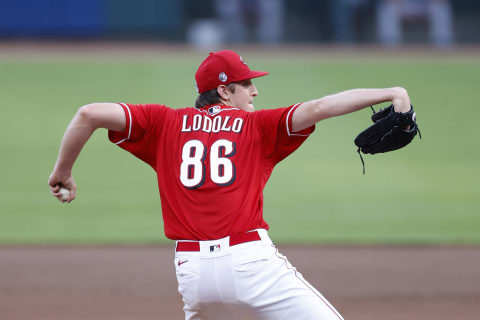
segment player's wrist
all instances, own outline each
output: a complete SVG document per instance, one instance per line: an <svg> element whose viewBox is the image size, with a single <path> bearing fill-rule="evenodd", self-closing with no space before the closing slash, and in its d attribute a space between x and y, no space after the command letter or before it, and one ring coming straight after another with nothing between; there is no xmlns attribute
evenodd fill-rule
<svg viewBox="0 0 480 320"><path fill-rule="evenodd" d="M60 165L56 165L53 170L52 175L61 179L67 179L71 177L72 175L72 169L67 167L63 167Z"/></svg>

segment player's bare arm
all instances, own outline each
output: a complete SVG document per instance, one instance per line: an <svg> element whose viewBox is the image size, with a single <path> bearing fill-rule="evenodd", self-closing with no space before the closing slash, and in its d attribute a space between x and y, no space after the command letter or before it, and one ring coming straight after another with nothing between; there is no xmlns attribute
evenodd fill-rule
<svg viewBox="0 0 480 320"><path fill-rule="evenodd" d="M406 90L400 87L394 87L383 89L354 89L345 91L306 102L297 108L294 113L292 119L292 130L297 131L307 128L320 121L325 119L350 113L362 109L366 107L384 102L391 101L396 112L408 112L410 109L410 99Z"/></svg>
<svg viewBox="0 0 480 320"><path fill-rule="evenodd" d="M115 103L92 103L84 106L79 109L75 115L67 128L61 143L57 160L48 182L52 195L60 199L62 196L60 192L60 186L67 189L71 192L66 200L68 203L75 199L76 195L76 184L72 176L72 171L73 165L83 147L95 130L99 128L104 128L117 131L124 131L126 123L124 112L121 106Z"/></svg>

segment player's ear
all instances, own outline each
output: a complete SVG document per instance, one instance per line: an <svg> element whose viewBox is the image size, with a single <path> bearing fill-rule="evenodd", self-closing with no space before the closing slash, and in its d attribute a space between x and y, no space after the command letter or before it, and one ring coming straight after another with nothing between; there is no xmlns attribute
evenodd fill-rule
<svg viewBox="0 0 480 320"><path fill-rule="evenodd" d="M221 98L226 101L229 100L230 96L230 92L227 87L226 85L220 85L219 87L218 85L217 91Z"/></svg>

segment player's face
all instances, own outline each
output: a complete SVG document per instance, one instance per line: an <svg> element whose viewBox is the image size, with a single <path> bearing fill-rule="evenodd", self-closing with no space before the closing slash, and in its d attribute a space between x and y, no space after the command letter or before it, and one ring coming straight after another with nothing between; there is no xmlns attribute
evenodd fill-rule
<svg viewBox="0 0 480 320"><path fill-rule="evenodd" d="M236 83L235 84L235 91L232 93L230 93L230 99L231 105L239 108L245 111L250 112L254 111L253 99L259 94L255 86L250 79L249 79Z"/></svg>

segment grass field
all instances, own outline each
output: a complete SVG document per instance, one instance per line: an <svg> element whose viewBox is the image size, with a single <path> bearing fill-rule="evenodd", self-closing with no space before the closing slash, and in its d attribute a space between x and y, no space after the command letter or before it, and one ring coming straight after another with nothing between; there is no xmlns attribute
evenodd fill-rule
<svg viewBox="0 0 480 320"><path fill-rule="evenodd" d="M277 242L337 244L480 244L480 202L479 198L480 156L478 125L480 114L478 104L480 61L478 52L454 54L402 53L323 54L319 48L318 53L303 54L297 53L248 52L243 54L250 67L271 72L270 76L254 81L260 93L255 107L285 106L354 87L376 87L403 86L408 89L416 111L423 139L417 139L405 149L387 154L366 157L366 176L362 175L361 163L353 143L354 136L369 124L370 109L318 123L316 132L295 154L278 165L266 187L264 215L271 228L271 235ZM109 142L104 131L96 131L78 160L73 172L79 188L77 199L69 205L61 204L49 195L47 180L55 161L62 134L78 107L89 102L118 101L137 103L162 103L174 107L191 106L196 96L193 75L204 53L178 53L170 52L147 55L116 55L112 53L61 55L0 55L0 89L2 116L0 208L0 244L102 244L157 243L165 241L155 176L150 167Z"/></svg>

